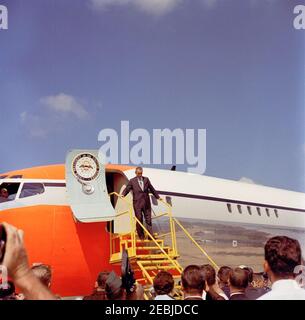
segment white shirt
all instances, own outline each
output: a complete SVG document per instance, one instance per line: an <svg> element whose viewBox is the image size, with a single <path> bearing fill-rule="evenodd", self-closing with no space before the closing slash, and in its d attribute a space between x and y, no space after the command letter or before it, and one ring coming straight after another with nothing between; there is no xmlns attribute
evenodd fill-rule
<svg viewBox="0 0 305 320"><path fill-rule="evenodd" d="M144 185L143 178L138 178L138 182L140 187L142 190L143 192L144 190Z"/></svg>
<svg viewBox="0 0 305 320"><path fill-rule="evenodd" d="M282 279L284 280L279 280L273 283L271 291L265 294L256 300L305 300L305 290L301 288L295 280L289 279Z"/></svg>
<svg viewBox="0 0 305 320"><path fill-rule="evenodd" d="M154 300L175 300L173 298L168 295L157 295Z"/></svg>
<svg viewBox="0 0 305 320"><path fill-rule="evenodd" d="M230 300L229 299L226 295L225 293L217 293L226 300ZM205 292L207 291L203 291L202 298L204 300L206 300L207 293Z"/></svg>

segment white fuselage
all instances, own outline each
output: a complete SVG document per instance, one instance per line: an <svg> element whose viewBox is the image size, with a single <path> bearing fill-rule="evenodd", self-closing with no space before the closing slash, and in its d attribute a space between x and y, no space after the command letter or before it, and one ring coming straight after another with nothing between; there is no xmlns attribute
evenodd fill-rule
<svg viewBox="0 0 305 320"><path fill-rule="evenodd" d="M246 224L292 229L305 230L305 194L253 184L228 180L182 172L145 168L144 175L148 177L155 188L166 201L172 204L174 216L179 218L196 219L214 222L223 222L231 224ZM0 180L0 186L4 183L15 183L20 185L14 200L0 203L0 210L41 205L68 205L65 180L12 179ZM22 188L30 183L40 183L44 185L44 193L21 198ZM119 193L123 191L128 179L134 177L134 169L122 172L126 177L126 183L120 185ZM152 201L153 209L157 210L157 204Z"/></svg>

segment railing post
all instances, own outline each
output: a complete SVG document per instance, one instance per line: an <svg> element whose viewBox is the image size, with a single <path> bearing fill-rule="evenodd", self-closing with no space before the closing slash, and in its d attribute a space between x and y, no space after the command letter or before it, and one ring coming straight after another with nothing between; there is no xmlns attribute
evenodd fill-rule
<svg viewBox="0 0 305 320"><path fill-rule="evenodd" d="M219 268L215 261L210 257L207 253L198 243L191 235L181 223L175 218L174 217L174 222L180 227L185 234L195 245L206 257L209 261L215 268L217 270L219 270Z"/></svg>
<svg viewBox="0 0 305 320"><path fill-rule="evenodd" d="M113 251L113 225L111 220L110 225L110 257L112 257Z"/></svg>

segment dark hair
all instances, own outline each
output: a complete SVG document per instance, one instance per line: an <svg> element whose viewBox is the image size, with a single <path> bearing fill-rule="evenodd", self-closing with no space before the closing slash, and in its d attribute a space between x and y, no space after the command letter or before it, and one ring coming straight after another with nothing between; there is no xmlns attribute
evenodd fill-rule
<svg viewBox="0 0 305 320"><path fill-rule="evenodd" d="M171 293L174 287L174 281L173 277L170 273L165 271L162 271L158 273L154 279L153 283L154 289L157 295L165 295Z"/></svg>
<svg viewBox="0 0 305 320"><path fill-rule="evenodd" d="M104 271L99 273L97 279L97 283L100 288L105 288L106 282L110 273L109 271Z"/></svg>
<svg viewBox="0 0 305 320"><path fill-rule="evenodd" d="M183 289L188 292L194 292L202 294L203 291L205 287L205 280L200 267L196 265L191 265L187 267L186 267L183 272L181 278Z"/></svg>
<svg viewBox="0 0 305 320"><path fill-rule="evenodd" d="M1 285L0 290L0 299L4 299L15 294L15 286L13 282L12 281L8 281L7 284L7 288L3 288ZM2 284L3 286L3 283Z"/></svg>
<svg viewBox="0 0 305 320"><path fill-rule="evenodd" d="M105 289L107 298L109 300L124 300L124 290L122 286L122 280L117 276L115 272L112 271L109 275L106 281Z"/></svg>
<svg viewBox="0 0 305 320"><path fill-rule="evenodd" d="M249 283L249 275L248 271L238 267L232 270L231 270L229 279L230 281L230 285L235 288L238 289L243 289L243 290L247 288Z"/></svg>
<svg viewBox="0 0 305 320"><path fill-rule="evenodd" d="M213 286L216 282L216 272L214 268L209 264L206 264L201 266L201 269L203 272L206 283L207 281L208 286Z"/></svg>
<svg viewBox="0 0 305 320"><path fill-rule="evenodd" d="M47 265L43 264L39 264L32 266L32 268L31 268L35 275L40 281L41 283L47 287L49 286L51 282L52 274L51 267Z"/></svg>
<svg viewBox="0 0 305 320"><path fill-rule="evenodd" d="M143 171L143 168L139 166L137 167L136 167L135 171L139 170Z"/></svg>
<svg viewBox="0 0 305 320"><path fill-rule="evenodd" d="M300 245L298 241L285 236L277 236L268 240L265 246L265 258L272 272L276 275L284 278L293 276L295 267L301 264L302 259L301 254L302 256Z"/></svg>
<svg viewBox="0 0 305 320"><path fill-rule="evenodd" d="M230 271L231 273L232 268L231 268L227 266L223 266L219 269L218 273L218 277L221 282L227 285L229 281Z"/></svg>
<svg viewBox="0 0 305 320"><path fill-rule="evenodd" d="M248 267L243 267L242 269L247 271L248 273L249 284L250 283L252 283L253 279L253 275L254 273L252 268Z"/></svg>

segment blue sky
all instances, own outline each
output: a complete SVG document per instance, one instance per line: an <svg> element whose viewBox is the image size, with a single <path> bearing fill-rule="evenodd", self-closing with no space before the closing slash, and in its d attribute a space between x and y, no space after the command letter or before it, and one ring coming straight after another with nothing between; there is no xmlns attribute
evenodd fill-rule
<svg viewBox="0 0 305 320"><path fill-rule="evenodd" d="M9 30L0 30L0 71L1 151L0 172L32 166L64 162L66 152L72 148L101 148L97 138L99 131L104 128L119 129L121 120L129 120L132 129L143 128L150 130L154 128L207 128L207 175L237 180L245 177L261 184L305 192L304 162L305 158L304 112L305 108L304 86L305 60L304 55L305 31L293 29L293 7L302 1L274 0L49 0L0 0L0 4L7 5L9 12Z"/></svg>

